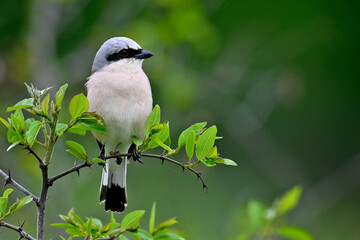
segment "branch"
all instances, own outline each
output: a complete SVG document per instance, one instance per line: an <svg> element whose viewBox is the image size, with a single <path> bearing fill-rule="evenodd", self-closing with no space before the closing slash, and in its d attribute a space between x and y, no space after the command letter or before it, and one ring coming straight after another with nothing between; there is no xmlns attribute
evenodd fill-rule
<svg viewBox="0 0 360 240"><path fill-rule="evenodd" d="M39 198L33 194L28 190L11 178L10 172L9 170L9 175L8 175L0 169L0 174L4 179L5 180L5 184L4 185L10 184L12 185L21 191L26 195L31 195L36 204L39 200Z"/></svg>
<svg viewBox="0 0 360 240"><path fill-rule="evenodd" d="M13 230L18 232L20 236L19 240L20 239L25 238L25 239L32 240L36 240L36 239L24 231L22 227L23 227L24 222L19 226L18 227L10 224L3 221L0 221L0 227L6 227Z"/></svg>
<svg viewBox="0 0 360 240"><path fill-rule="evenodd" d="M86 162L85 162L82 164L73 166L73 167L52 177L48 179L49 184L51 185L57 180L75 171L79 173L80 168L89 167L92 165L90 163Z"/></svg>
<svg viewBox="0 0 360 240"><path fill-rule="evenodd" d="M39 162L39 166L43 166L44 164L41 158L33 149L28 146L27 146L23 148L29 151L28 153L32 154L38 161Z"/></svg>
<svg viewBox="0 0 360 240"><path fill-rule="evenodd" d="M201 173L197 171L190 167L189 167L182 163L167 157L163 155L150 154L142 153L141 156L144 157L157 158L162 160L162 163L166 160L179 166L182 167L183 171L188 170L194 173L197 177L197 178L201 180L203 187L203 189L209 190L208 189L207 185L206 185ZM123 154L117 153L115 153L105 157L105 159L109 159L118 157L127 156L133 156L133 154L131 153Z"/></svg>

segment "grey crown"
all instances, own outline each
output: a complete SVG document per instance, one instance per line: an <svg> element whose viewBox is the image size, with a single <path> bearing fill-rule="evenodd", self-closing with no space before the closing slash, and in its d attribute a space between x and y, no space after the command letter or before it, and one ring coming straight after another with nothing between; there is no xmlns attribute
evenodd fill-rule
<svg viewBox="0 0 360 240"><path fill-rule="evenodd" d="M111 62L107 60L107 56L118 52L122 50L123 49L141 49L141 46L133 40L129 38L125 37L113 37L104 42L100 48L97 52L92 66L92 71L94 72L99 70L106 66L108 66Z"/></svg>

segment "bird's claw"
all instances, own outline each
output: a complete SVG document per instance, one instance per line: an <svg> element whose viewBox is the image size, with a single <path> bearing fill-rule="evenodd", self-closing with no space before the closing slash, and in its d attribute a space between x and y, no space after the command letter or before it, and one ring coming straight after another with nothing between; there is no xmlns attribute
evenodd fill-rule
<svg viewBox="0 0 360 240"><path fill-rule="evenodd" d="M141 163L141 164L145 164L144 163L140 158L143 156L138 152L136 145L137 144L132 143L129 149L128 153L132 154L132 157L134 161L137 161Z"/></svg>

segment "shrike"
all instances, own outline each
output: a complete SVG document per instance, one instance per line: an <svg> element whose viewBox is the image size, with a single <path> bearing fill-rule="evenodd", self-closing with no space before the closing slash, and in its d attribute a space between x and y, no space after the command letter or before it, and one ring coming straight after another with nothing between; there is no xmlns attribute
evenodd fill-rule
<svg viewBox="0 0 360 240"><path fill-rule="evenodd" d="M132 137L145 138L145 122L147 118L152 110L152 95L149 81L142 68L142 64L144 60L153 56L151 52L144 50L134 40L124 37L114 37L104 42L96 54L92 67L92 74L88 79L86 86L90 112L95 112L103 118L107 127L107 134L93 133L99 144L102 155L117 151L120 153L136 153L136 147L132 141ZM127 204L126 187L126 178L127 164L129 160L127 157L116 159L108 159L103 170L100 192L100 202L105 202L105 209L113 211L122 212Z"/></svg>

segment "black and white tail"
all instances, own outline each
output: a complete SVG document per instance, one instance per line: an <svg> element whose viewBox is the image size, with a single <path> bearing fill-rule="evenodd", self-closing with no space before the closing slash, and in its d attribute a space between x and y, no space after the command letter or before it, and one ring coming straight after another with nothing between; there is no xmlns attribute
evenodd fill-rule
<svg viewBox="0 0 360 240"><path fill-rule="evenodd" d="M119 212L123 212L127 204L126 183L127 161L127 157L116 159L108 159L102 174L102 179L100 191L100 201L101 203L105 201L105 207L106 211L110 210L111 211Z"/></svg>

